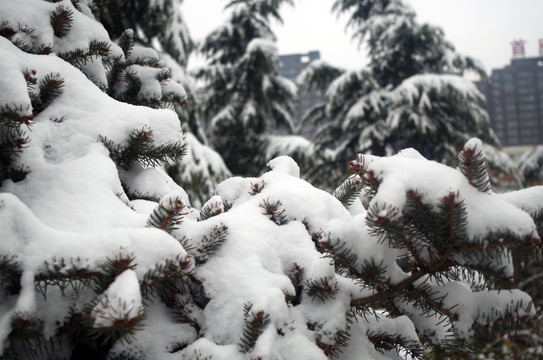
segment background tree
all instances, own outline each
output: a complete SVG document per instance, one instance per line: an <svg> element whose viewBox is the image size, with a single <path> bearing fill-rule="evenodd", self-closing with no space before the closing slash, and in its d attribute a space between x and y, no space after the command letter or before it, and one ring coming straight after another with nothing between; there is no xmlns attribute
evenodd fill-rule
<svg viewBox="0 0 543 360"><path fill-rule="evenodd" d="M195 80L187 70L188 59L195 46L181 12L182 0L151 1L147 0L133 0L127 1L110 0L103 2L93 2L93 12L96 17L104 26L113 39L120 37L126 29L133 29L134 43L155 49L159 54L161 63L169 69L172 80L184 85L186 92L186 101L183 105L174 107L180 118L183 129L186 135L187 151L187 156L184 162L166 164L167 173L190 194L194 206L200 207L218 183L226 178L230 173L220 156L209 147L207 138L202 125L201 106Z"/></svg>
<svg viewBox="0 0 543 360"><path fill-rule="evenodd" d="M295 86L288 80L279 76L277 50L274 44L275 38L269 24L270 17L280 21L279 6L286 1L235 0L228 3L227 8L231 9L230 20L207 36L200 50L208 57L209 65L199 72L198 77L206 82L206 97L204 107L209 124L213 146L223 157L230 170L235 174L256 174L263 168L267 160L258 155L265 151L268 135L292 132L293 127L291 118L295 94Z"/></svg>
<svg viewBox="0 0 543 360"><path fill-rule="evenodd" d="M497 153L490 146L497 146L497 138L490 127L483 96L470 81L460 76L466 71L474 71L480 74L485 74L474 59L456 54L453 45L446 41L441 29L425 24L419 24L413 11L401 0L368 0L361 1L339 0L334 3L335 12L349 14L348 26L354 29L354 39L368 46L369 66L367 70L344 72L333 80L323 72L327 69L318 64L310 68L301 78L315 85L327 86L325 102L308 115L308 120L317 123L315 142L319 149L331 149L331 156L323 161L341 168L348 153L359 152L386 155L390 155L405 147L413 147L427 158L450 164L454 161L457 152L466 141L473 136L483 139L489 150L488 155ZM337 73L338 69L328 66L328 72ZM488 159L493 163L499 160L498 155ZM508 164L499 163L498 167L502 168ZM321 78L329 78L325 83Z"/></svg>
<svg viewBox="0 0 543 360"><path fill-rule="evenodd" d="M543 181L543 175L542 171L543 167L543 146L535 146L522 154L519 160L519 170L524 182L524 185L527 186L540 185Z"/></svg>

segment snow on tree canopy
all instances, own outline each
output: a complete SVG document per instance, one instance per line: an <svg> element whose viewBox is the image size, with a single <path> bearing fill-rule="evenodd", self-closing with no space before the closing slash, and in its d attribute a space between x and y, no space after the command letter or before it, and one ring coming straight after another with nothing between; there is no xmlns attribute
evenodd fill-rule
<svg viewBox="0 0 543 360"><path fill-rule="evenodd" d="M346 359L396 359L403 354L418 358L431 349L456 357L466 357L475 327L505 324L516 327L533 321L536 312L527 293L515 289L512 266L541 251L541 240L530 214L541 213L542 187L499 196L478 186L486 181L483 171L466 171L483 165L468 150L480 149L481 143L473 139L464 150L464 166L456 170L427 160L411 149L389 158L360 154L350 164L353 172L332 195L300 179L300 169L293 159L283 156L266 161L271 170L258 177L232 177L220 183L199 212L192 208L187 194L161 168L162 162L180 157L184 152L184 140L176 113L162 108L165 97L141 107L116 100L75 65L54 53L36 54L20 42L16 29L0 33L2 85L14 91L0 91L0 230L0 353L8 359L50 358L143 359ZM35 7L45 19L70 18L54 6L71 6L67 1ZM119 43L124 57L130 53L130 30ZM213 164L215 157L193 145L193 160L204 155ZM142 88L132 86L122 97L133 101ZM103 67L109 80L116 66L130 66L119 58L113 68ZM82 27L59 27L61 37ZM35 31L48 33L51 20ZM37 2L27 1L24 14ZM87 14L82 12L73 16L74 21Z"/></svg>

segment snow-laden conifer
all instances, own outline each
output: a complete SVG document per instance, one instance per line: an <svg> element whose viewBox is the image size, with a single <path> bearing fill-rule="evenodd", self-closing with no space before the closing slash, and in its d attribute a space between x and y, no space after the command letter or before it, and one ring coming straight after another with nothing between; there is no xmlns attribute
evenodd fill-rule
<svg viewBox="0 0 543 360"><path fill-rule="evenodd" d="M427 158L453 165L458 150L473 136L482 139L486 147L498 146L497 136L491 130L484 97L469 80L461 76L467 72L476 72L484 76L484 71L475 60L458 54L446 39L442 30L430 25L417 22L415 12L401 0L387 1L374 0L362 1L338 0L333 7L337 12L349 16L348 26L354 30L354 39L367 46L370 62L367 70L345 71L333 78L339 69L320 63L310 66L300 78L325 90L325 101L306 115L306 121L312 121L316 127L314 140L320 150L322 165L330 171L344 167L344 159L354 152L372 153L378 155L391 155L406 147L413 147ZM496 157L489 157L490 169L512 174L513 167L504 168L505 163ZM313 178L322 178L317 171ZM325 148L330 150L325 157ZM493 148L492 153L500 152Z"/></svg>
<svg viewBox="0 0 543 360"><path fill-rule="evenodd" d="M261 158L258 154L266 150L268 135L289 133L293 131L292 117L295 92L295 85L288 80L279 76L279 62L273 34L270 27L270 18L281 19L277 9L284 1L266 1L245 0L230 2L227 6L233 8L229 20L209 34L202 45L201 50L209 59L209 66L199 71L199 77L205 81L207 96L204 107L210 126L212 145L222 155L231 171L236 174L246 174L255 173L263 168L267 159Z"/></svg>
<svg viewBox="0 0 543 360"><path fill-rule="evenodd" d="M182 0L152 1L133 0L127 1L116 1L92 2L91 5L94 16L102 23L111 36L123 44L127 33L126 29L133 29L129 33L130 47L122 46L123 50L135 48L140 49L144 46L153 48L158 54L154 55L161 65L169 69L169 74L162 71L155 73L147 71L147 76L156 76L167 75L172 81L182 84L186 93L181 102L172 102L176 97L170 96L166 98L179 115L182 127L186 135L186 162L170 162L165 165L168 174L190 194L194 206L201 206L217 184L231 174L220 156L208 146L208 141L202 125L200 97L197 92L195 80L187 70L188 59L195 46L181 12ZM154 92L151 87L137 92L124 92L125 99L133 99L144 105L153 105L154 103L145 103L137 98L139 92ZM141 69L127 73L130 79L132 74L141 73Z"/></svg>

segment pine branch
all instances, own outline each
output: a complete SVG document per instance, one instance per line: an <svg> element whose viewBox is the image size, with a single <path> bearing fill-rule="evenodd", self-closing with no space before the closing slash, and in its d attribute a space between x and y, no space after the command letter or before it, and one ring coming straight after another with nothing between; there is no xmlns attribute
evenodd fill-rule
<svg viewBox="0 0 543 360"><path fill-rule="evenodd" d="M318 299L324 303L328 299L335 299L335 296L339 290L337 286L337 282L333 279L330 279L327 277L316 279L307 279L304 285L304 290L307 295L311 296L312 300Z"/></svg>
<svg viewBox="0 0 543 360"><path fill-rule="evenodd" d="M3 167L8 167L14 160L14 156L18 157L27 146L30 142L30 138L26 134L26 132L19 128L10 128L0 125L0 164Z"/></svg>
<svg viewBox="0 0 543 360"><path fill-rule="evenodd" d="M220 199L215 202L211 202L204 204L204 205L200 211L197 221L204 221L220 214L224 212L224 206L221 200Z"/></svg>
<svg viewBox="0 0 543 360"><path fill-rule="evenodd" d="M121 48L125 57L127 60L130 56L134 46L134 33L132 29L126 29L121 35L118 42L119 47Z"/></svg>
<svg viewBox="0 0 543 360"><path fill-rule="evenodd" d="M141 293L144 299L150 299L154 297L159 297L169 305L173 305L173 300L176 294L184 294L187 290L187 282L193 270L193 265L188 257L180 257L179 255L174 259L168 259L148 271L144 276L140 284Z"/></svg>
<svg viewBox="0 0 543 360"><path fill-rule="evenodd" d="M350 176L333 192L333 196L337 199L344 205L346 209L349 209L350 207L359 196L364 186L363 182L359 175L355 174Z"/></svg>
<svg viewBox="0 0 543 360"><path fill-rule="evenodd" d="M257 183L253 184L252 182L250 183L251 189L250 193L248 194L255 195L259 193L265 188L266 184L264 180L262 180L261 183Z"/></svg>
<svg viewBox="0 0 543 360"><path fill-rule="evenodd" d="M46 108L57 98L63 94L64 80L59 73L50 73L45 76L39 83L39 102L34 109L35 113L42 112Z"/></svg>
<svg viewBox="0 0 543 360"><path fill-rule="evenodd" d="M61 38L67 35L71 28L73 21L73 12L60 4L53 12L50 17L50 22L53 29L54 35Z"/></svg>
<svg viewBox="0 0 543 360"><path fill-rule="evenodd" d="M107 256L105 263L100 266L100 276L96 278L95 292L100 293L105 291L112 284L116 277L123 273L126 270L134 270L136 267L135 260L135 256L132 254L124 254L121 252L112 259Z"/></svg>
<svg viewBox="0 0 543 360"><path fill-rule="evenodd" d="M0 106L0 125L5 126L11 128L17 128L22 125L31 126L32 124L31 120L33 120L35 116L34 114L28 115L19 115L26 112L22 105L18 106L10 106L9 104L5 104Z"/></svg>
<svg viewBox="0 0 543 360"><path fill-rule="evenodd" d="M11 256L4 254L0 254L0 285L3 290L9 295L14 295L18 293L21 289L20 280L22 274L21 267L21 263L15 255Z"/></svg>
<svg viewBox="0 0 543 360"><path fill-rule="evenodd" d="M370 342L374 345L376 350L384 354L389 351L394 350L398 356L401 354L416 358L422 357L424 353L424 349L419 342L409 339L397 333L388 333L385 331L368 330L366 334Z"/></svg>
<svg viewBox="0 0 543 360"><path fill-rule="evenodd" d="M388 239L389 241L401 234L403 230L402 225L402 215L400 209L397 208L391 205L382 204L375 202L369 209L366 218L366 223L369 227L369 233L377 238L380 243L382 243Z"/></svg>
<svg viewBox="0 0 543 360"><path fill-rule="evenodd" d="M316 344L323 352L329 359L339 359L342 353L342 348L346 347L350 340L350 335L349 331L345 330L338 330L334 336L334 339L332 344L327 343L323 342L321 338L317 336Z"/></svg>
<svg viewBox="0 0 543 360"><path fill-rule="evenodd" d="M131 343L135 338L135 332L143 328L146 317L143 306L138 307L136 316L132 315L133 309L130 305L124 302L119 299L119 303L112 303L107 295L99 296L96 306L92 307L92 312L86 315L92 323L92 326L88 328L88 333L90 338L102 344L102 346L112 346L116 341ZM101 322L106 323L112 322L111 326L103 326Z"/></svg>
<svg viewBox="0 0 543 360"><path fill-rule="evenodd" d="M111 50L111 46L108 42L104 41L92 40L89 44L88 49L78 49L66 52L58 52L57 56L61 58L75 67L80 68L85 65L90 61L92 61L93 57L98 58L104 58L109 56Z"/></svg>
<svg viewBox="0 0 543 360"><path fill-rule="evenodd" d="M319 240L318 242L319 250L324 253L325 256L330 258L334 261L334 265L338 273L354 278L362 277L358 269L359 269L358 256L350 249L345 246L346 245L337 238L333 244L329 233L326 240Z"/></svg>
<svg viewBox="0 0 543 360"><path fill-rule="evenodd" d="M126 170L132 167L137 160L144 166L149 167L153 167L157 166L161 163L169 160L173 161L186 154L186 145L180 142L163 144L164 145L154 146L154 138L152 130L145 125L142 129L135 129L130 133L126 146L122 146L105 137L100 135L99 139L110 152L110 156L115 163Z"/></svg>
<svg viewBox="0 0 543 360"><path fill-rule="evenodd" d="M11 317L10 322L11 331L7 338L13 343L19 343L23 349L27 359L39 359L47 357L45 342L43 335L44 324L42 320L38 318L35 313L23 312L19 311L14 313Z"/></svg>
<svg viewBox="0 0 543 360"><path fill-rule="evenodd" d="M156 206L147 222L147 227L154 227L165 231L170 234L177 230L183 219L189 212L184 212L186 207L179 197L174 198L165 198Z"/></svg>
<svg viewBox="0 0 543 360"><path fill-rule="evenodd" d="M488 173L486 159L482 149L482 145L479 141L478 144L466 144L462 150L458 155L458 160L459 164L458 167L471 184L472 185L482 192L490 192L491 188L490 183L490 179Z"/></svg>
<svg viewBox="0 0 543 360"><path fill-rule="evenodd" d="M442 253L451 246L459 242L463 242L467 235L467 213L466 206L463 200L459 200L459 193L450 192L447 196L440 198L437 207L437 215L438 235L435 239L435 244L439 252Z"/></svg>
<svg viewBox="0 0 543 360"><path fill-rule="evenodd" d="M404 209L403 208L404 218L408 224L408 231L410 236L422 240L426 246L430 246L431 245L436 246L433 241L437 236L438 232L438 226L434 215L435 210L433 206L423 201L423 195L414 190L411 189L406 192L406 203ZM415 251L414 258L418 258L417 254L420 247L416 246L414 251Z"/></svg>
<svg viewBox="0 0 543 360"><path fill-rule="evenodd" d="M272 204L269 199L267 199L262 201L258 206L264 209L264 215L268 215L271 221L272 221L278 225L283 225L288 222L286 214L285 215L286 210L282 207L282 203L279 200Z"/></svg>
<svg viewBox="0 0 543 360"><path fill-rule="evenodd" d="M175 301L173 307L173 312L176 319L178 321L181 323L188 324L195 329L196 333L199 335L202 329L202 327L199 323L197 319L194 315L192 309L195 305L189 297L180 297L178 296Z"/></svg>
<svg viewBox="0 0 543 360"><path fill-rule="evenodd" d="M295 296L290 295L289 297L287 294L287 302L293 306L299 305L301 302L301 297L303 290L304 268L299 266L297 263L294 263L291 268L289 272L288 276L295 290Z"/></svg>
<svg viewBox="0 0 543 360"><path fill-rule="evenodd" d="M247 353L251 351L255 346L257 341L260 336L264 331L267 325L271 322L268 314L261 310L256 312L252 311L253 304L247 302L244 306L244 325L242 331L242 335L239 343L240 351L243 353Z"/></svg>
<svg viewBox="0 0 543 360"><path fill-rule="evenodd" d="M223 243L227 240L228 232L228 228L223 224L221 224L212 228L210 233L203 236L198 246L194 255L195 262L197 266L201 265L205 263L219 250Z"/></svg>
<svg viewBox="0 0 543 360"><path fill-rule="evenodd" d="M348 312L346 316L347 325L345 329L339 329L333 333L329 330L323 329L324 323L310 322L307 325L307 329L315 333L315 340L316 344L329 359L336 359L340 357L342 353L342 349L349 344L350 338L350 324L352 324L352 313Z"/></svg>
<svg viewBox="0 0 543 360"><path fill-rule="evenodd" d="M366 162L366 158L361 154L357 154L357 159L353 161L349 161L348 164L350 167L352 173L359 174L365 188L365 196L371 199L377 192L379 188L379 185L382 180L376 176L373 170L369 169L369 164Z"/></svg>
<svg viewBox="0 0 543 360"><path fill-rule="evenodd" d="M81 267L81 258L71 259L69 265L64 258L58 259L54 258L52 263L45 261L44 266L34 277L36 290L46 299L48 287L53 286L58 288L63 296L66 296L66 289L71 288L76 294L80 294L83 289L92 287L99 280L102 275L99 271L94 271L90 270L86 267Z"/></svg>

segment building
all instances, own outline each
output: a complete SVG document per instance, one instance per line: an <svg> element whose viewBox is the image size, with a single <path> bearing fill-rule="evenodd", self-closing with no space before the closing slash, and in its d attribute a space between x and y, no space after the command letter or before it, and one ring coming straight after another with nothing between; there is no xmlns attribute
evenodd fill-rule
<svg viewBox="0 0 543 360"><path fill-rule="evenodd" d="M305 54L296 54L282 55L279 57L280 61L280 75L289 79L295 82L299 74L313 61L320 59L320 51L311 51ZM298 94L298 101L294 115L295 125L299 125L305 113L315 105L323 101L323 96L315 91L307 91L307 89L301 88ZM299 130L299 134L309 138L311 137L313 127L309 124L302 126Z"/></svg>
<svg viewBox="0 0 543 360"><path fill-rule="evenodd" d="M511 59L511 64L503 68L492 70L489 81L476 84L487 98L487 109L490 116L491 125L498 135L503 146L514 146L543 144L543 56L528 58L520 57Z"/></svg>

